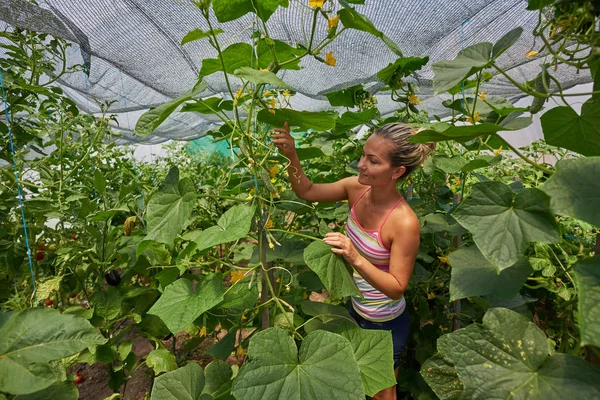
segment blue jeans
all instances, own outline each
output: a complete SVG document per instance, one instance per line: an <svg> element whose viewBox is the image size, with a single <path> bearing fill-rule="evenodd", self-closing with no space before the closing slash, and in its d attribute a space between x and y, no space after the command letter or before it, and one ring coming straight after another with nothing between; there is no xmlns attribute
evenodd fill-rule
<svg viewBox="0 0 600 400"><path fill-rule="evenodd" d="M400 358L407 342L410 330L410 317L408 308L405 308L404 312L393 320L382 322L375 322L367 320L357 314L351 304L349 312L361 328L365 329L384 330L391 331L392 334L393 346L394 369L398 368L400 363Z"/></svg>

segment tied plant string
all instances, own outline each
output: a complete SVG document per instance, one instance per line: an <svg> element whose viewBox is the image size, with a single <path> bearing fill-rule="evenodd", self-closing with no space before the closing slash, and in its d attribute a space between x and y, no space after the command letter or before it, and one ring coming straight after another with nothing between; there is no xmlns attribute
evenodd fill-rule
<svg viewBox="0 0 600 400"><path fill-rule="evenodd" d="M3 76L3 69L0 67L0 84L5 110L5 115L11 151L13 159L13 165L17 186L19 203L20 207L27 253L33 288L33 295L36 307L39 305L37 295L37 289L35 279L35 272L34 272L30 245L28 235L23 200L22 191L18 171L15 151L10 119L8 109L8 105L4 83Z"/></svg>

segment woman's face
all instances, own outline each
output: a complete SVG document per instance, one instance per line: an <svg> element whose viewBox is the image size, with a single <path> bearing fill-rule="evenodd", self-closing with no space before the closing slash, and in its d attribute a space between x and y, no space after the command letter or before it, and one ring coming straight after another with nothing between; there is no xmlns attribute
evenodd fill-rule
<svg viewBox="0 0 600 400"><path fill-rule="evenodd" d="M393 146L391 142L378 135L371 135L367 140L363 148L363 154L358 164L359 173L358 182L364 185L380 186L386 185L400 177L404 171L406 167L392 167L390 156Z"/></svg>

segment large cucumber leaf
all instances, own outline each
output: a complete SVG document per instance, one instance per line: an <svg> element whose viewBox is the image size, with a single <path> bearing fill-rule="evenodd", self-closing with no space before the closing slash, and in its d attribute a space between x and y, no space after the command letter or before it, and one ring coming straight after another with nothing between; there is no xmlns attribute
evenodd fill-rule
<svg viewBox="0 0 600 400"><path fill-rule="evenodd" d="M105 343L107 341L90 324L86 319L70 314L62 314L52 308L33 308L20 312L0 313L0 380L0 392L5 392L13 394L27 394L36 392L46 388L55 383L57 376L50 362L78 353L88 347Z"/></svg>
<svg viewBox="0 0 600 400"><path fill-rule="evenodd" d="M189 178L179 179L179 171L177 167L173 167L169 172L164 182L157 193L148 202L146 218L147 226L147 234L143 241L154 241L166 244L171 245L191 215L196 197L196 192L193 183Z"/></svg>
<svg viewBox="0 0 600 400"><path fill-rule="evenodd" d="M545 140L549 144L571 150L586 156L600 156L600 101L591 99L583 103L580 116L574 109L566 106L556 107L549 110L542 115L541 122Z"/></svg>
<svg viewBox="0 0 600 400"><path fill-rule="evenodd" d="M336 113L329 111L316 112L304 111L298 111L290 109L275 109L275 114L270 113L269 110L263 109L257 115L258 120L276 127L283 127L285 122L288 122L290 128L295 126L302 130L313 129L319 131L325 131L335 127L335 121Z"/></svg>
<svg viewBox="0 0 600 400"><path fill-rule="evenodd" d="M195 241L197 245L197 251L201 251L210 248L219 244L231 242L241 239L247 235L250 229L254 215L255 208L247 205L236 205L227 210L219 219L217 225L208 228L202 231L192 231L185 234L183 239Z"/></svg>
<svg viewBox="0 0 600 400"><path fill-rule="evenodd" d="M279 6L287 8L290 0L232 0L222 1L212 1L214 12L219 22L226 22L234 20L241 17L246 14L251 12L255 12L259 18L266 22Z"/></svg>
<svg viewBox="0 0 600 400"><path fill-rule="evenodd" d="M212 400L211 396L207 394L202 394L205 384L205 378L203 370L198 364L191 362L185 366L155 378L151 394L151 400Z"/></svg>
<svg viewBox="0 0 600 400"><path fill-rule="evenodd" d="M437 353L425 361L421 367L420 373L431 388L439 398L441 400L457 400L461 399L464 388L459 378L454 365L445 359L441 354Z"/></svg>
<svg viewBox="0 0 600 400"><path fill-rule="evenodd" d="M330 294L332 298L336 298L355 295L361 295L343 259L340 255L333 253L330 246L320 241L317 241L310 244L304 251L304 258L306 263L319 277L321 281Z"/></svg>
<svg viewBox="0 0 600 400"><path fill-rule="evenodd" d="M223 63L225 67L224 71L232 75L236 69L243 67L251 67L254 56L254 51L251 45L246 43L234 43L222 51ZM202 65L199 76L202 77L207 76L219 71L223 71L223 66L219 58L206 58L202 60ZM218 2L221 3L228 3L226 2Z"/></svg>
<svg viewBox="0 0 600 400"><path fill-rule="evenodd" d="M519 291L533 270L528 261L523 257L513 265L499 272L481 253L477 247L468 247L452 252L448 257L451 266L450 297L451 301L473 296L480 296L492 294L505 299L512 299Z"/></svg>
<svg viewBox="0 0 600 400"><path fill-rule="evenodd" d="M485 314L482 325L474 324L445 335L438 339L438 351L448 362L454 366L464 387L463 398L476 400L501 399L566 399L572 397L575 392L579 398L600 398L600 371L582 358L568 354L559 353L549 356L548 342L544 333L529 319L514 311L502 308L492 308Z"/></svg>
<svg viewBox="0 0 600 400"><path fill-rule="evenodd" d="M193 98L206 89L208 85L204 81L195 86L192 90L175 99L170 100L154 108L153 108L141 115L137 122L134 130L134 134L140 136L148 136L170 115L183 103Z"/></svg>
<svg viewBox="0 0 600 400"><path fill-rule="evenodd" d="M579 321L579 325L581 332L581 345L590 345L600 347L600 255L595 256L597 257L576 263L575 270L577 277L579 292L578 305Z"/></svg>
<svg viewBox="0 0 600 400"><path fill-rule="evenodd" d="M559 230L549 207L550 199L544 192L535 188L522 189L516 196L508 185L498 182L488 182L473 184L471 196L463 201L453 214L456 220L473 234L473 239L484 256L501 271L517 263L524 252L529 242L534 241L553 243L559 241Z"/></svg>
<svg viewBox="0 0 600 400"><path fill-rule="evenodd" d="M392 340L391 331L379 330L369 330L363 329L351 323L344 322L338 331L339 334L347 339L351 342L355 358L358 363L365 392L369 396L373 396L380 391L396 384L396 380L394 372L393 345Z"/></svg>
<svg viewBox="0 0 600 400"><path fill-rule="evenodd" d="M233 383L232 393L235 398L247 400L272 399L306 400L313 399L346 400L361 400L365 398L359 367L354 356L352 346L348 340L339 335L321 330L313 332L306 336L298 350L294 341L287 332L280 328L270 328L256 334L250 341L248 352L249 359L240 370Z"/></svg>
<svg viewBox="0 0 600 400"><path fill-rule="evenodd" d="M181 332L203 313L211 309L220 303L223 299L223 295L224 291L221 278L216 274L209 274L202 281L198 283L195 292L192 288L192 281L182 278L167 286L163 294L147 313L157 315L165 324L174 335Z"/></svg>
<svg viewBox="0 0 600 400"><path fill-rule="evenodd" d="M573 217L600 226L600 213L598 209L600 198L600 157L583 157L575 159L567 159L559 161L556 165L556 171L541 188L544 192L550 196L550 206L554 213Z"/></svg>

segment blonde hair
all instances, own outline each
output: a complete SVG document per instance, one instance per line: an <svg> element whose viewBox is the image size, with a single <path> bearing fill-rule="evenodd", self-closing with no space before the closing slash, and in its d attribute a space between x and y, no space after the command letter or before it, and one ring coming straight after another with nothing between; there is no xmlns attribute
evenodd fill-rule
<svg viewBox="0 0 600 400"><path fill-rule="evenodd" d="M401 179L406 177L420 166L425 161L427 157L435 151L436 143L430 143L422 144L409 142L409 139L419 132L409 125L399 122L394 122L383 125L375 130L373 134L392 142L393 148L390 154L390 159L392 167L404 166L407 171L399 178Z"/></svg>

